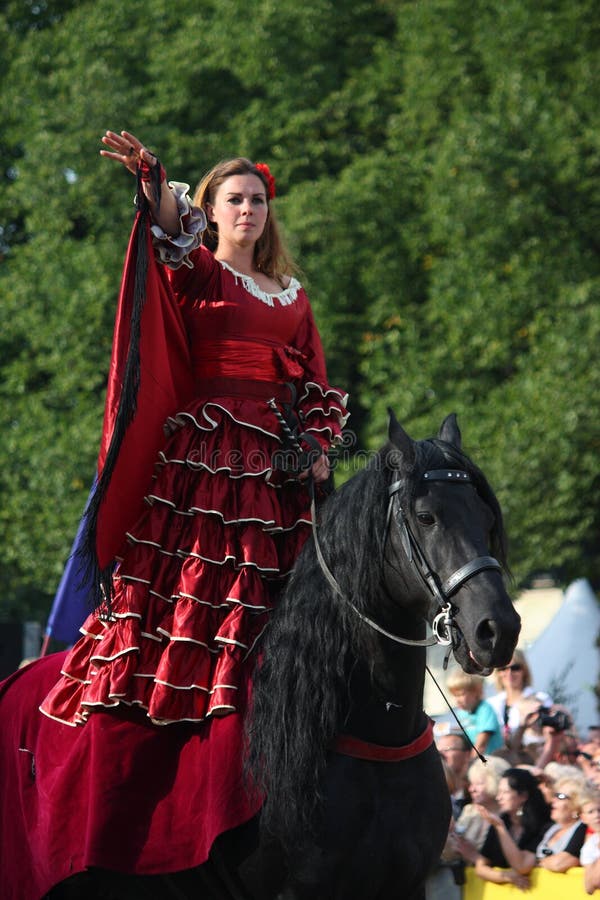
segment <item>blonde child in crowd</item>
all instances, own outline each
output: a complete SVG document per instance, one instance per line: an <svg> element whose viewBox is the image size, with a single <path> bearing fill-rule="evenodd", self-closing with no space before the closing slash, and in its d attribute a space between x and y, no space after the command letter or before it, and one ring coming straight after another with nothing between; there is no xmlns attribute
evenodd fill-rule
<svg viewBox="0 0 600 900"><path fill-rule="evenodd" d="M452 695L456 702L455 712L460 722L477 751L482 754L497 751L504 745L499 721L493 708L483 697L483 678L479 676L465 673L457 670L449 675L447 682L447 689Z"/></svg>

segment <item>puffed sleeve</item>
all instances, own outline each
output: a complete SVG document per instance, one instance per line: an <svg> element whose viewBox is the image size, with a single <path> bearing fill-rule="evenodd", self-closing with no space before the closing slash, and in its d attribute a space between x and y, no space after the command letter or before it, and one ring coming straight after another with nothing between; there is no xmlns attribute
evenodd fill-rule
<svg viewBox="0 0 600 900"><path fill-rule="evenodd" d="M296 408L302 423L303 430L313 435L325 450L342 442L342 429L348 417L347 406L348 395L344 391L329 385L321 339L316 326L309 303L306 312L292 345L301 354L300 359L304 374L300 381L299 393Z"/></svg>
<svg viewBox="0 0 600 900"><path fill-rule="evenodd" d="M151 226L152 237L154 250L158 261L166 265L172 270L176 270L183 266L193 268L193 262L190 258L190 254L200 246L202 233L207 225L205 213L202 209L193 206L187 192L190 187L187 183L172 181L169 185L176 199L179 216L179 233L175 236L169 235L156 223Z"/></svg>

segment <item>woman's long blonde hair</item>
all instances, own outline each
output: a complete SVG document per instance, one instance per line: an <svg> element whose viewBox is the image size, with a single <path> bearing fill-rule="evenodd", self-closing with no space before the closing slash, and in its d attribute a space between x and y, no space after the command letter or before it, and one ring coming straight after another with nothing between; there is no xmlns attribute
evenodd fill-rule
<svg viewBox="0 0 600 900"><path fill-rule="evenodd" d="M213 252L218 245L218 231L216 225L208 220L207 204L214 204L218 188L225 180L234 175L252 174L257 176L264 185L268 204L268 214L264 230L256 243L254 253L254 263L257 270L264 273L285 287L285 278L297 272L297 268L286 246L269 197L269 186L263 173L247 158L239 157L220 161L203 177L196 189L193 200L194 206L202 208L207 215L208 224L201 241Z"/></svg>

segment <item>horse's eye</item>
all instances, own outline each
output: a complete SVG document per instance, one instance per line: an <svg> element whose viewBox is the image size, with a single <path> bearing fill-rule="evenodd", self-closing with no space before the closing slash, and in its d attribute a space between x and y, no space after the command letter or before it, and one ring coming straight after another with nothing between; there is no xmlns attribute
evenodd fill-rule
<svg viewBox="0 0 600 900"><path fill-rule="evenodd" d="M430 526L434 524L435 520L434 516L430 513L427 512L417 513L417 520L420 525L426 526Z"/></svg>

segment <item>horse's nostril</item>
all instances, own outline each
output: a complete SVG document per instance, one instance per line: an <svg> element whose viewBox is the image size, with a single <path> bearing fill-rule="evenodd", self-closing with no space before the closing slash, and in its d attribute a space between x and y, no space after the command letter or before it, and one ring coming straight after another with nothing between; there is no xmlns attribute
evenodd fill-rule
<svg viewBox="0 0 600 900"><path fill-rule="evenodd" d="M481 620L476 629L476 638L481 646L493 645L496 643L498 630L496 625L493 620L486 620Z"/></svg>

